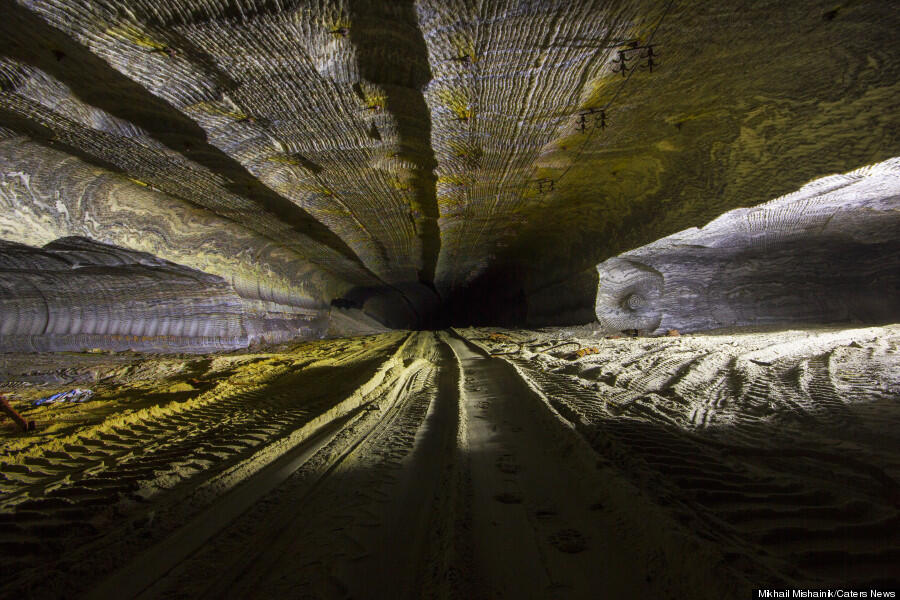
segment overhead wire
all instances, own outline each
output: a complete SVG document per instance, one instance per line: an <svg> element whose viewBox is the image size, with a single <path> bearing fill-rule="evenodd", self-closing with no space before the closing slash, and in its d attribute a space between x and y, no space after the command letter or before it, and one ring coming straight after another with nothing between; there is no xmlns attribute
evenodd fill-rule
<svg viewBox="0 0 900 600"><path fill-rule="evenodd" d="M557 178L552 179L553 185L550 190L558 189L557 184L565 177L581 156L596 130L596 126L587 133L587 134L578 151L571 162L561 174ZM635 72L635 68L632 68L613 96L602 108L598 109L601 113L609 110L612 105L618 98L628 83ZM650 46L655 35L668 14L671 7L674 3L674 0L669 0L659 20L651 32L645 44L646 46Z"/></svg>

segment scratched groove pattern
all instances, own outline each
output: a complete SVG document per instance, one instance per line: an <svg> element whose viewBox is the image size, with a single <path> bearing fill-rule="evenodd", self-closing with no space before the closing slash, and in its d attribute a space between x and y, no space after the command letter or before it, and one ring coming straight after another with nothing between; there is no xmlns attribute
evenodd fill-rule
<svg viewBox="0 0 900 600"><path fill-rule="evenodd" d="M0 98L5 116L27 122L24 132L39 139L61 144L93 159L103 165L130 175L141 185L153 188L211 210L215 214L240 222L268 239L299 252L321 266L342 276L366 277L359 266L349 261L330 248L314 242L250 198L251 189L238 190L235 183L226 176L189 159L158 141L137 126L123 121L95 107L82 103L68 86L39 70L4 58L0 63ZM184 152L191 150L191 141L182 141Z"/></svg>
<svg viewBox="0 0 900 600"><path fill-rule="evenodd" d="M94 53L202 128L211 144L241 164L262 183L299 206L338 235L377 276L389 282L416 281L422 252L410 214L410 161L401 156L398 129L385 104L385 91L362 78L352 35L332 32L351 24L350 10L343 1L271 10L264 2L248 3L244 15L233 15L225 6L204 2L188 2L165 8L154 2L109 2L102 4L73 1L33 7L49 22L69 32Z"/></svg>
<svg viewBox="0 0 900 600"><path fill-rule="evenodd" d="M611 49L635 23L626 18L628 10L610 8L599 2L483 2L420 0L417 8L428 48L434 77L426 92L433 123L432 142L438 162L437 188L443 245L436 275L438 290L449 291L476 277L487 265L499 247L504 247L521 226L524 209L542 200L531 181L543 177L545 168L561 166L544 158L545 147L559 134L561 128L574 126L576 112L590 103L588 82L612 68L608 60Z"/></svg>
<svg viewBox="0 0 900 600"><path fill-rule="evenodd" d="M293 251L267 241L252 230L173 197L137 184L123 176L91 166L72 156L31 142L25 138L15 137L0 141L0 238L33 246L42 246L60 237L77 236L149 253L164 259L222 277L231 283L242 297L307 308L318 308L324 299L339 294L346 285Z"/></svg>
<svg viewBox="0 0 900 600"><path fill-rule="evenodd" d="M0 586L5 597L29 589L54 590L54 597L79 596L77 579L61 568L50 573L35 560L38 556L78 556L80 573L102 574L143 546L123 541L115 530L138 527L158 537L163 513L190 514L228 488L228 470L240 465L265 464L266 449L275 449L312 420L321 418L368 380L403 340L393 333L364 348L339 340L306 343L282 354L250 357L261 366L260 379L245 379L253 371L226 374L200 373L200 377L213 379L210 389L195 392L189 399L166 400L118 419L113 416L80 429L52 450L40 443L0 462L0 524L0 554L10 567Z"/></svg>
<svg viewBox="0 0 900 600"><path fill-rule="evenodd" d="M161 260L149 255L103 245L81 238L62 238L40 249L8 242L0 242L0 329L3 337L2 351L77 350L98 347L117 349L153 349L163 347L171 350L194 351L232 349L248 345L241 300L230 285L220 278Z"/></svg>
<svg viewBox="0 0 900 600"><path fill-rule="evenodd" d="M509 299L524 298L531 323L589 320L596 287L594 264L741 206L754 206L828 173L843 172L900 155L900 54L894 39L900 16L888 3L869 0L836 6L830 1L730 3L576 0L572 1L468 0L190 0L168 4L143 0L29 0L6 4L0 27L0 139L28 138L249 229L330 280L324 301L355 287L381 291L385 303L404 296L415 312L426 314L436 303L433 287L450 300L464 296L466 286L495 273ZM632 60L626 78L617 61L624 43L648 44L652 34L655 68ZM243 272L217 275L269 285L267 277L246 276ZM606 128L597 130L598 115L584 112L607 106ZM31 174L23 162L14 171Z"/></svg>
<svg viewBox="0 0 900 600"><path fill-rule="evenodd" d="M717 4L676 0L653 39L658 46L659 69L636 71L609 109L607 129L594 131L589 140L573 126L560 129L560 136L547 147L546 161L571 162L571 167L545 170L544 175L553 179L569 169L542 203L528 206L524 227L508 249L497 253L497 264L514 263L528 273L523 276L532 323L558 324L563 303L588 309L573 315L574 323L591 318L589 307L596 292L596 263L686 228L700 226L731 209L754 206L795 190L814 179L900 156L900 47L893 43L900 13L882 2L863 2L851 5L812 0L788 4L770 1L747 4ZM619 92L620 75L605 73L592 83L593 106L602 106ZM635 34L645 40L645 29Z"/></svg>
<svg viewBox="0 0 900 600"><path fill-rule="evenodd" d="M818 179L795 192L750 209L729 211L702 228L687 229L598 264L599 283L595 307L598 321L611 330L635 329L655 334L674 329L684 332L732 326L808 322L894 322L900 315L900 246L896 237L900 226L900 159L894 159L846 173Z"/></svg>

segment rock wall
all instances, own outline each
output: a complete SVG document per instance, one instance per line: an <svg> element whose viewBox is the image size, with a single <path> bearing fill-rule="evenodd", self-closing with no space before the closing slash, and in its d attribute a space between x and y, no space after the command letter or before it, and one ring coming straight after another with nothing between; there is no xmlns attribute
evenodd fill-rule
<svg viewBox="0 0 900 600"><path fill-rule="evenodd" d="M292 250L260 236L257 232L129 178L19 136L0 139L0 239L38 247L61 237L81 237L154 256L223 278L240 297L248 341L280 342L299 337L319 337L327 326L329 300L351 290L351 285Z"/></svg>
<svg viewBox="0 0 900 600"><path fill-rule="evenodd" d="M362 335L371 335L391 331L362 310L354 308L343 308L332 306L330 313L327 337L340 337Z"/></svg>
<svg viewBox="0 0 900 600"><path fill-rule="evenodd" d="M583 82L580 102L544 149L539 167L531 177L553 179L514 217L523 220L508 247L496 250L496 265L514 262L524 271L521 283L528 301L528 323L535 326L583 323L590 319L597 288L596 265L602 261L690 227L699 227L730 210L757 205L794 191L809 181L834 173L843 173L900 156L900 45L891 42L900 23L900 14L888 3L872 0L838 3L822 0L787 2L767 0L750 3L675 1L666 13L667 2L640 2L639 18L625 23L624 40L634 36L644 43L659 22L652 40L659 59L652 70L633 52L623 77L615 51L611 51L600 74ZM588 115L582 131L577 113L606 108L606 127L600 127L595 115ZM601 46L594 38L565 38L566 43ZM541 74L534 79L539 91L552 80ZM491 36L496 29L491 27L482 35Z"/></svg>
<svg viewBox="0 0 900 600"><path fill-rule="evenodd" d="M583 100L586 86L606 71L617 42L631 34L641 9L633 2L601 6L590 2L573 2L569 0L471 2L459 0L419 0L416 7L434 77L425 91L433 125L431 139L437 161L437 196L442 243L434 283L444 296L466 294L465 289L492 265L522 229L526 213L542 203L544 192L549 191L548 168L560 168L560 160L547 161L547 148L562 131L568 129Z"/></svg>
<svg viewBox="0 0 900 600"><path fill-rule="evenodd" d="M189 202L176 198L142 182L91 164L63 152L40 145L21 135L0 139L0 238L34 246L41 246L61 237L79 236L149 254L225 278L245 298L307 308L322 308L330 297L340 294L349 287L337 277L306 259L294 249L275 243L240 223L217 215Z"/></svg>
<svg viewBox="0 0 900 600"><path fill-rule="evenodd" d="M605 3L595 0L322 0L315 2L256 0L107 0L5 1L0 36L0 238L36 246L72 234L142 251L225 278L264 321L296 309L322 310L332 300L368 297L366 311L397 327L431 326L449 313L469 322L543 325L582 322L591 316L598 262L742 206L755 206L825 174L843 172L900 155L900 47L896 42L900 13L882 0L729 3L640 0Z"/></svg>
<svg viewBox="0 0 900 600"><path fill-rule="evenodd" d="M599 322L612 330L634 329L647 333L660 333L673 328L683 332L732 326L808 322L852 322L881 323L900 320L900 185L900 159L893 159L866 168L813 181L796 192L751 209L731 210L702 228L689 229L599 263L599 280L595 308Z"/></svg>
<svg viewBox="0 0 900 600"><path fill-rule="evenodd" d="M191 201L219 215L239 218L246 227L297 250L314 263L360 285L416 280L422 267L414 184L417 148L407 148L391 104L391 90L384 89L378 73L366 73L363 57L390 76L404 60L393 44L407 34L403 15L364 9L363 3L331 2L321 6L280 8L265 2L250 2L241 7L205 2L184 2L170 5L142 1L99 4L71 1L52 6L36 2L9 15L19 26L10 28L5 60L0 61L0 73L10 73L0 95L9 117L0 120L16 131L64 143L69 150L105 162L171 195ZM377 46L396 58L390 65L372 53ZM63 58L46 51L45 44L54 46ZM387 81L397 87L408 83ZM378 36L390 38L380 45Z"/></svg>
<svg viewBox="0 0 900 600"><path fill-rule="evenodd" d="M247 346L250 340L242 301L231 286L221 278L159 259L151 255L97 243L81 238L62 238L39 249L9 242L0 243L0 351L46 351L81 350L90 348L183 351L203 351L233 349Z"/></svg>

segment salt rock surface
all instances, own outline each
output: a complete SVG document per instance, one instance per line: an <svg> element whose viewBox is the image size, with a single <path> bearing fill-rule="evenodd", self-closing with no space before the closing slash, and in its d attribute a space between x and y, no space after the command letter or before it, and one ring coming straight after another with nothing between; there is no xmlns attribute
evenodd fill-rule
<svg viewBox="0 0 900 600"><path fill-rule="evenodd" d="M842 174L815 180L797 191L756 207L731 210L703 227L687 229L598 264L599 282L595 306L596 317L603 326L616 330L636 329L645 333L659 334L674 329L685 332L733 326L807 322L890 322L900 315L900 243L895 239L900 223L900 159L894 159Z"/></svg>
<svg viewBox="0 0 900 600"><path fill-rule="evenodd" d="M76 237L67 237L38 248L0 240L0 351L45 351L78 350L89 348L182 351L226 350L245 347L253 341L277 341L298 337L320 337L327 325L327 315L255 298L242 298L232 285L220 277L163 260L147 253L133 251Z"/></svg>

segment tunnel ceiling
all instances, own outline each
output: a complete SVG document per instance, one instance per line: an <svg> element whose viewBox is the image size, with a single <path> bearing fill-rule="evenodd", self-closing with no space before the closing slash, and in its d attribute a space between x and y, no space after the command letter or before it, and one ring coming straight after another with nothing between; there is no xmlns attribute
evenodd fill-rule
<svg viewBox="0 0 900 600"><path fill-rule="evenodd" d="M590 312L596 284L596 263L689 226L701 226L728 209L755 205L796 189L811 179L900 156L900 49L895 38L900 15L890 1L754 2L516 0L320 1L250 0L172 2L59 0L2 3L0 78L0 165L2 172L0 238L40 246L71 234L149 252L250 287L301 291L317 303L362 290L386 289L422 314L440 298L480 298L465 292L493 281L492 296L537 307Z"/></svg>

